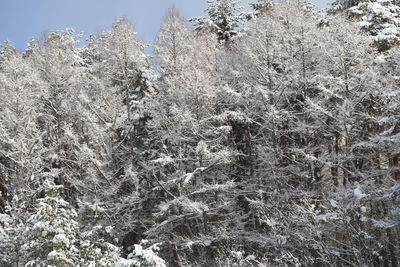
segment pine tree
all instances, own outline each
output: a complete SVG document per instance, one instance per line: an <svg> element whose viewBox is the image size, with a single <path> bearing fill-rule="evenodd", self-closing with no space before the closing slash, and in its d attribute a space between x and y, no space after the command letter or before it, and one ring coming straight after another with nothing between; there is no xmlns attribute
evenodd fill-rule
<svg viewBox="0 0 400 267"><path fill-rule="evenodd" d="M15 196L11 207L7 210L9 215L2 215L0 222L0 238L1 242L0 251L2 257L0 261L4 266L71 266L75 265L84 266L115 266L128 267L139 266L160 267L165 266L163 260L155 254L158 250L156 244L145 249L140 245L136 245L134 250L127 259L121 258L119 249L95 235L97 227L88 232L81 232L80 226L76 220L78 216L73 207L60 198L59 192L62 186L57 186L50 180L45 180L40 190L45 197L37 199L34 212L29 216L24 202L19 203Z"/></svg>
<svg viewBox="0 0 400 267"><path fill-rule="evenodd" d="M197 18L190 19L190 21L195 22L197 32L208 31L214 32L217 36L218 41L227 44L233 40L238 34L240 28L244 21L245 17L243 13L236 0L208 0L208 7L206 10L209 16L209 19L201 17Z"/></svg>
<svg viewBox="0 0 400 267"><path fill-rule="evenodd" d="M258 0L257 2L251 3L252 8L255 10L256 14L261 14L264 10L265 12L268 8L272 7L272 1L268 0Z"/></svg>
<svg viewBox="0 0 400 267"><path fill-rule="evenodd" d="M349 17L358 21L360 26L372 35L377 48L381 51L386 51L395 45L399 45L400 41L400 8L399 4L392 0L377 0L371 1L367 0L357 1L340 0L334 2L330 11L331 13L346 12Z"/></svg>

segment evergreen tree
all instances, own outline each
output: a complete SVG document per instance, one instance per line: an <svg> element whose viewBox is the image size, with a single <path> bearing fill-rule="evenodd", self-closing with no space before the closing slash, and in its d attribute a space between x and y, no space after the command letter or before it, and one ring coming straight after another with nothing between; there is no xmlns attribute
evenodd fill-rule
<svg viewBox="0 0 400 267"><path fill-rule="evenodd" d="M226 44L233 40L237 36L239 32L240 27L244 21L244 15L236 0L208 0L208 7L206 11L210 17L208 19L202 17L190 19L190 21L195 22L196 26L196 31L200 32L205 31L209 31L214 32L217 36L219 42L223 42Z"/></svg>
<svg viewBox="0 0 400 267"><path fill-rule="evenodd" d="M381 51L386 51L395 45L399 45L400 41L400 8L399 4L392 0L376 0L372 1L368 0L356 1L341 0L333 2L331 10L332 13L345 12L349 15L348 16L359 21L359 25L373 36L373 39L377 47Z"/></svg>
<svg viewBox="0 0 400 267"><path fill-rule="evenodd" d="M26 206L15 197L11 206L8 210L9 215L2 215L0 222L0 237L1 243L0 252L3 257L0 262L6 266L71 266L75 265L84 266L115 266L128 267L139 266L160 267L165 266L164 261L155 254L158 250L156 244L145 249L140 245L136 245L134 250L127 259L121 258L119 249L95 235L97 227L88 232L82 232L76 220L78 216L73 207L60 198L59 192L62 186L57 186L50 180L45 180L40 190L45 196L37 200L33 214L28 216Z"/></svg>

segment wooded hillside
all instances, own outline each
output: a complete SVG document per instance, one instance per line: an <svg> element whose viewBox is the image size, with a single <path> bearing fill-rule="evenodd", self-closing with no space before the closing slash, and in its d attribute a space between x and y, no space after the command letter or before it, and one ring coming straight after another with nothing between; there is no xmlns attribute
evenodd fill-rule
<svg viewBox="0 0 400 267"><path fill-rule="evenodd" d="M307 0L273 2L261 0L252 5L253 11L246 14L235 0L210 0L205 18L191 18L189 25L174 7L167 12L159 31L152 56L145 53L146 46L137 40L133 24L126 18L117 19L110 30L91 36L83 46L78 44L79 36L70 29L51 33L40 41L32 40L25 51L20 52L7 41L0 50L0 266L326 266L399 266L400 259L400 2L393 0L337 0L326 15L317 12Z"/></svg>

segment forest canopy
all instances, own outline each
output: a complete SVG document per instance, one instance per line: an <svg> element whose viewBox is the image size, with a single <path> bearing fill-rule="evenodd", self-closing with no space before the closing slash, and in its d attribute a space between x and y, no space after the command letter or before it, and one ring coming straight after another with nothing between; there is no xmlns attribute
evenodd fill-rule
<svg viewBox="0 0 400 267"><path fill-rule="evenodd" d="M20 52L8 41L0 47L0 266L175 266L398 266L400 262L399 232L400 228L400 6L399 0L336 0L326 14L316 10L309 0L255 1L250 12L244 12L237 0L209 0L205 16L185 20L173 6L166 12L150 55L144 53L147 46L137 39L133 22L122 16L110 29L89 37L84 46L77 46L80 35L69 29L52 32L40 41L32 40L24 52Z"/></svg>

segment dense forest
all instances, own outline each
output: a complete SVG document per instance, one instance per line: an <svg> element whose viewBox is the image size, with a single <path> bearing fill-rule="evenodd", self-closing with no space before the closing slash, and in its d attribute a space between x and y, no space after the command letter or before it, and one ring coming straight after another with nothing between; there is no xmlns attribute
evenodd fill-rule
<svg viewBox="0 0 400 267"><path fill-rule="evenodd" d="M400 266L400 2L396 0L338 0L324 13L318 12L308 0L259 1L252 4L252 12L245 12L236 0L209 0L205 17L184 19L175 8L169 8L163 20L150 56L144 52L148 46L137 40L133 24L126 18L118 19L109 30L93 35L82 45L77 43L81 36L70 29L50 33L39 40L32 40L23 53L6 41L0 50L0 266L52 266L56 267L83 266L173 266Z"/></svg>

